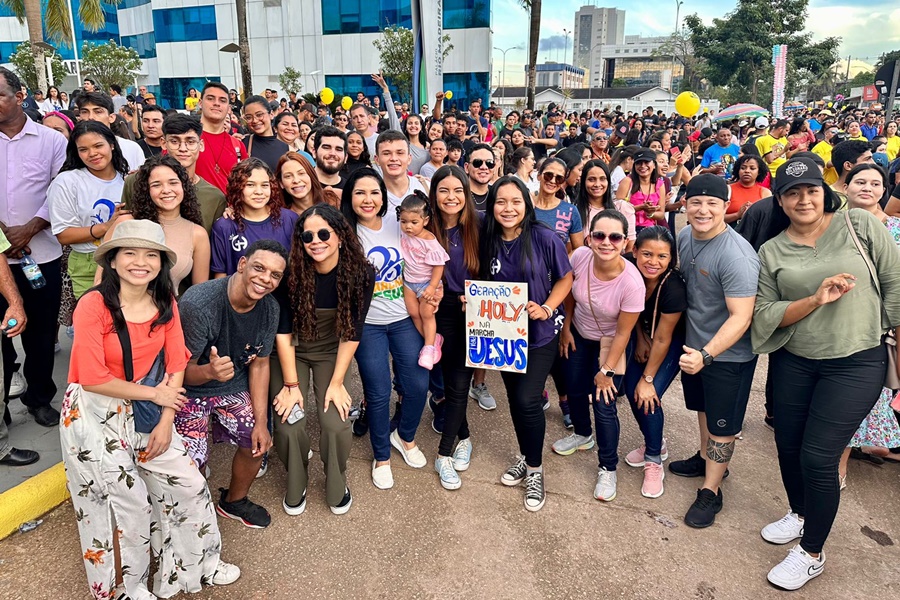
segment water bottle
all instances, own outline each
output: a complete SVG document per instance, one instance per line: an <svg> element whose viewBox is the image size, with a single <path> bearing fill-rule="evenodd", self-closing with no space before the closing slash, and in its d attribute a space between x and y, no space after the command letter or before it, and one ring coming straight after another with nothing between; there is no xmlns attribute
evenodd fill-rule
<svg viewBox="0 0 900 600"><path fill-rule="evenodd" d="M28 253L24 253L20 264L26 277L32 289L39 289L45 287L46 283L46 280L41 271L40 267Z"/></svg>

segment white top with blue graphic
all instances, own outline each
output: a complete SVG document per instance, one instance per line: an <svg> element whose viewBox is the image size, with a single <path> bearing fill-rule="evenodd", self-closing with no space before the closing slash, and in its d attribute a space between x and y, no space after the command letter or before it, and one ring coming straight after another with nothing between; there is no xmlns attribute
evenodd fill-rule
<svg viewBox="0 0 900 600"><path fill-rule="evenodd" d="M115 178L108 181L97 178L86 168L62 172L52 182L48 190L48 198L51 227L51 232L56 235L68 228L77 227L86 227L107 222L121 200L124 181L122 175L117 173ZM74 252L93 253L99 243L84 242L71 245Z"/></svg>

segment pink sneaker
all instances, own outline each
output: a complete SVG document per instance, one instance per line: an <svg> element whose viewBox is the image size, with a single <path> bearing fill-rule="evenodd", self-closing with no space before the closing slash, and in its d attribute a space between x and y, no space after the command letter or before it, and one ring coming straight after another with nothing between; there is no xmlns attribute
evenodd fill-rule
<svg viewBox="0 0 900 600"><path fill-rule="evenodd" d="M421 349L418 360L418 365L428 370L432 370L434 363L434 346L426 345Z"/></svg>
<svg viewBox="0 0 900 600"><path fill-rule="evenodd" d="M644 497L653 498L658 498L663 494L664 490L663 482L664 478L664 470L662 465L647 461L644 466L644 477L641 492Z"/></svg>
<svg viewBox="0 0 900 600"><path fill-rule="evenodd" d="M641 446L630 452L625 456L625 463L632 467L639 468L644 467L645 464L644 457L646 447L643 443ZM661 450L661 460L664 461L668 459L667 442L666 438L663 438Z"/></svg>
<svg viewBox="0 0 900 600"><path fill-rule="evenodd" d="M434 351L434 356L433 363L436 364L441 361L442 354L442 350L441 350L444 339L441 334L436 334L435 338Z"/></svg>

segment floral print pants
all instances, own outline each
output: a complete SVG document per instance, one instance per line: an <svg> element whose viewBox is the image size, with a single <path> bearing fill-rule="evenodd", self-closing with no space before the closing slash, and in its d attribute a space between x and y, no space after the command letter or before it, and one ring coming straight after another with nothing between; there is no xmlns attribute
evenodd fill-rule
<svg viewBox="0 0 900 600"><path fill-rule="evenodd" d="M181 438L174 430L169 450L148 462L142 456L150 435L135 432L130 402L85 391L79 384L69 384L61 411L60 434L68 485L76 515L87 576L94 599L107 600L122 591L133 600L150 600L170 597L181 592L198 592L203 584L211 584L219 560L221 539L207 483L187 453ZM118 537L124 590L115 590L114 534ZM151 594L148 588L151 557L159 563Z"/></svg>

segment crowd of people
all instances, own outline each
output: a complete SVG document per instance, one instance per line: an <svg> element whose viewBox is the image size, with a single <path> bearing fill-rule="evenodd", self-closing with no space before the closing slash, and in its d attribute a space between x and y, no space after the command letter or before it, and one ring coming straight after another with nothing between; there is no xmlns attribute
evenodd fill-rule
<svg viewBox="0 0 900 600"><path fill-rule="evenodd" d="M0 68L0 173L7 182L0 217L3 379L41 425L58 428L92 596L146 600L234 582L241 569L223 561L217 515L259 529L271 524L270 511L249 498L253 481L266 473L273 452L287 471L282 510L292 517L305 512L312 446L306 412L315 408L328 507L340 516L354 503L346 472L354 436L370 436L371 480L379 490L393 488L392 447L412 469L430 464L415 440L427 404L441 443L432 464L442 488L460 489L476 443L466 415L471 399L487 412L498 406L482 370L466 366L466 279L527 283L528 363L525 372L501 372L518 446L500 483L522 487L525 510L538 512L546 502L544 458L550 377L568 435L548 445L561 457L597 447L599 472L591 496L605 503L617 498L621 402L628 404L644 442L624 455L626 465L643 470L642 497L662 496L669 452L662 398L680 373L685 407L698 415L696 453L668 464L668 474L703 480L683 519L694 529L711 526L724 505L722 485L742 431L758 354L769 354L765 424L773 429L789 511L760 531L766 542L797 543L767 577L780 589L797 589L824 571L824 547L848 479L848 457L900 462L900 436L885 333L900 323L900 282L900 188L896 171L900 117L855 109L802 111L788 119L721 122L645 109L637 115L609 109L566 114L553 103L544 111L509 111L473 100L463 114L438 93L431 113L394 102L384 78L372 75L384 93L370 100L360 93L349 111L280 100L274 92L243 98L216 81L189 95L188 114L161 110L145 92L139 119L129 121L118 98L85 86L66 107L54 87L34 114L16 74ZM74 336L62 410L52 408L54 351L61 330ZM210 443L234 445L229 482L214 498L207 485ZM37 452L8 446L7 421L0 426L0 465L19 466L38 461ZM365 397L354 405L345 384L355 358ZM19 335L24 355L17 354L10 338Z"/></svg>

